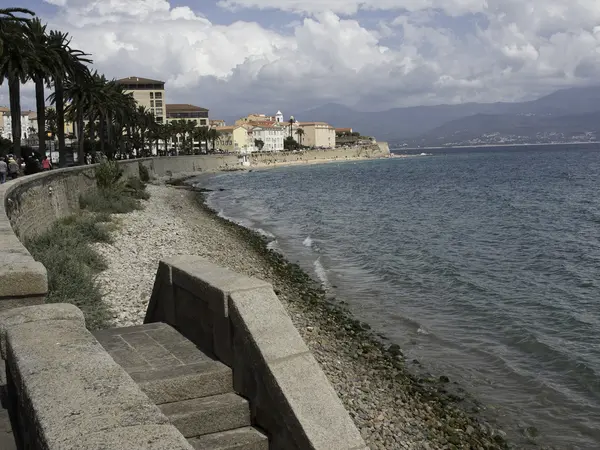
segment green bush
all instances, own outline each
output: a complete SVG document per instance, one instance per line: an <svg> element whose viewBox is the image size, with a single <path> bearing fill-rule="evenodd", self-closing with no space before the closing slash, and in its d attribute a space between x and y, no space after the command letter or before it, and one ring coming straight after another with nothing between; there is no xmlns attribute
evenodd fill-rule
<svg viewBox="0 0 600 450"><path fill-rule="evenodd" d="M140 201L127 193L116 189L100 189L81 196L79 197L80 208L96 213L113 214L122 214L131 212L142 208Z"/></svg>
<svg viewBox="0 0 600 450"><path fill-rule="evenodd" d="M95 281L96 275L101 271L106 269L106 263L100 255L89 245L94 242L109 242L110 238L104 223L106 218L102 215L88 214L72 216L57 222L45 233L33 239L27 241L26 245L31 254L47 268L48 272L49 291L46 302L51 303L72 303L81 309L85 316L88 328L93 329L104 328L109 325L111 316L109 308L103 303L101 295Z"/></svg>
<svg viewBox="0 0 600 450"><path fill-rule="evenodd" d="M121 183L121 179L123 175L123 171L116 161L108 161L108 160L101 163L97 168L95 173L95 177L98 189L112 189L117 187Z"/></svg>
<svg viewBox="0 0 600 450"><path fill-rule="evenodd" d="M150 175L147 167L146 167L140 162L138 162L139 179L143 182L146 183L150 181Z"/></svg>

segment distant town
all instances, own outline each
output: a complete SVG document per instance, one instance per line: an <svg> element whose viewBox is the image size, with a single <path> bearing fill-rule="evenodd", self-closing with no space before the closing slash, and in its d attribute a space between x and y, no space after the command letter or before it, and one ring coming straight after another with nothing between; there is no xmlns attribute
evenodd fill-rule
<svg viewBox="0 0 600 450"><path fill-rule="evenodd" d="M232 124L210 116L209 108L188 104L169 104L164 81L132 76L115 81L128 93L132 95L138 107L143 107L151 114L158 125L172 125L174 132L168 138L148 139L144 153L153 155L162 154L164 148L171 154L179 154L187 144L185 153L212 152L221 152L245 154L256 152L274 152L307 148L322 149L375 143L374 138L362 136L351 128L335 128L328 123L303 119L302 121L292 116L287 117L279 110L275 114L253 113L241 117ZM37 113L33 111L21 111L21 137L23 144L34 149L38 148L38 128ZM11 116L9 108L0 106L0 136L5 139L11 139ZM64 132L71 145L77 138L77 127L66 119ZM46 120L48 130L55 128L53 107L47 107ZM201 134L193 132L195 127L214 130L203 138ZM53 160L59 155L52 155L53 143L51 138L47 148Z"/></svg>

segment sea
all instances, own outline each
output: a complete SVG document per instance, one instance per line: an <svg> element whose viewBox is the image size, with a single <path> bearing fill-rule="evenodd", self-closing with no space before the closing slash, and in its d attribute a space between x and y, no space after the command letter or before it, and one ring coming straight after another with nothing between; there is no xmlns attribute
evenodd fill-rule
<svg viewBox="0 0 600 450"><path fill-rule="evenodd" d="M568 145L470 148L399 151L409 157L222 173L203 180L204 187L213 189L206 202L222 216L261 233L269 240L269 246L310 272L334 296L347 302L356 316L401 346L409 362L416 359L434 374L445 374L480 401L518 448L600 449L600 145Z"/></svg>

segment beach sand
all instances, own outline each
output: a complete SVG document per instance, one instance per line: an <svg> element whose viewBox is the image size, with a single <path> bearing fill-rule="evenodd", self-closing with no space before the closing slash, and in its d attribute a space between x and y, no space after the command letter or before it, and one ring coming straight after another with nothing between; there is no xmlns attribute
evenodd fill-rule
<svg viewBox="0 0 600 450"><path fill-rule="evenodd" d="M372 334L367 325L354 320L342 305L329 303L324 292L298 267L289 263L281 256L268 250L261 237L217 216L205 206L199 193L162 185L149 185L150 201L145 201L143 210L115 217L116 227L111 244L95 244L108 263L108 269L99 275L98 282L105 300L113 310L114 326L142 324L159 260L171 256L183 254L199 255L238 272L270 282L290 315L295 325L325 372L371 449L496 449L507 448L502 432L484 420L480 410L457 386L444 377L416 376L407 366L398 347L391 346Z"/></svg>

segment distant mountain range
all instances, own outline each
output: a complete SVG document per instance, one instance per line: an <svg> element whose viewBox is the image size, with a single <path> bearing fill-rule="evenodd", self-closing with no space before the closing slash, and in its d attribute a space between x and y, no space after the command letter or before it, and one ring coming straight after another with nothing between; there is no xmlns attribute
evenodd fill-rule
<svg viewBox="0 0 600 450"><path fill-rule="evenodd" d="M482 104L478 103L397 108L381 112L360 112L338 104L329 104L296 114L300 121L325 121L336 127L351 127L365 135L371 135L380 140L386 140L395 145L408 147L521 143L542 143L588 141L600 140L600 86L560 90L536 100L527 102Z"/></svg>

